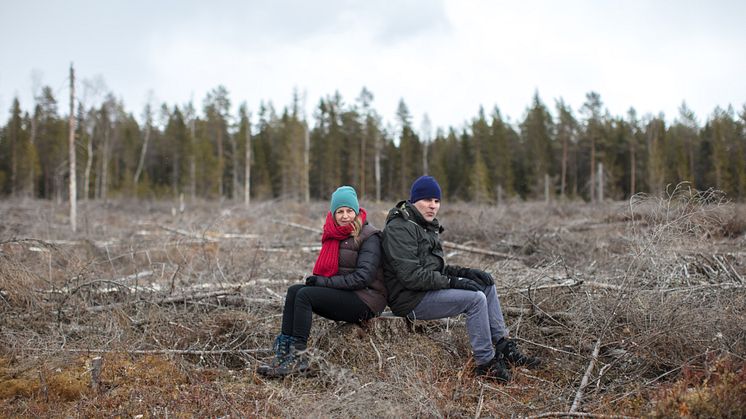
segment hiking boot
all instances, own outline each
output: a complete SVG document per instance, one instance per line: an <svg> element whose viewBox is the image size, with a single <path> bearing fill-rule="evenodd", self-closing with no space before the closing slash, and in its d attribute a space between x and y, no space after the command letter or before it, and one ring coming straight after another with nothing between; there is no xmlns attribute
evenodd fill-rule
<svg viewBox="0 0 746 419"><path fill-rule="evenodd" d="M512 377L505 363L504 357L502 353L497 352L491 361L484 365L477 365L475 369L475 375L497 380L496 381L505 383L510 381Z"/></svg>
<svg viewBox="0 0 746 419"><path fill-rule="evenodd" d="M283 363L290 353L291 336L280 333L276 338L273 345L273 351L275 352L275 356L269 365L261 365L257 368L256 372L261 375L268 376L274 376L274 371Z"/></svg>
<svg viewBox="0 0 746 419"><path fill-rule="evenodd" d="M289 353L278 366L271 371L269 376L277 378L281 378L290 375L307 376L311 374L312 372L306 350L306 343L295 337L291 337L290 348Z"/></svg>
<svg viewBox="0 0 746 419"><path fill-rule="evenodd" d="M514 366L525 366L528 368L535 368L541 365L541 361L539 358L522 354L519 350L515 341L507 338L502 338L496 345L496 352L500 353L504 356L508 363Z"/></svg>

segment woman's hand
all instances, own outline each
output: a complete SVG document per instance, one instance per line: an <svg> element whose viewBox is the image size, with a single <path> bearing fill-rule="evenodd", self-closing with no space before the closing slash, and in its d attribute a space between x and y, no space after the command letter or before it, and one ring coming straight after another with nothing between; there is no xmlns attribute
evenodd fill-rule
<svg viewBox="0 0 746 419"><path fill-rule="evenodd" d="M305 283L306 286L327 286L329 278L324 276L314 275L313 275L306 278Z"/></svg>

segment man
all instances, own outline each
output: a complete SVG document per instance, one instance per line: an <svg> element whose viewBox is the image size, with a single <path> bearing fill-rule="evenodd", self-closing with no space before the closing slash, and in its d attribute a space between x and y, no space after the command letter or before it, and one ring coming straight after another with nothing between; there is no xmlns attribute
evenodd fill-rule
<svg viewBox="0 0 746 419"><path fill-rule="evenodd" d="M534 367L540 364L539 359L521 354L513 340L509 339L492 276L484 271L445 264L443 251L439 235L443 230L436 217L440 207L441 190L436 180L429 176L422 176L412 184L409 201L400 201L388 214L383 234L384 270L384 279L388 292L388 303L394 314L412 319L430 320L451 317L465 312L467 329L476 364L475 374L504 382L510 381L511 376L506 363Z"/></svg>

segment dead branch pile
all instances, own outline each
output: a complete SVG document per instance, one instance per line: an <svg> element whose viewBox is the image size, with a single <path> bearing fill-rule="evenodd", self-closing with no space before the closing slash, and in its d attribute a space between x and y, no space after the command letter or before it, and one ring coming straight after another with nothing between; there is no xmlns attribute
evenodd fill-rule
<svg viewBox="0 0 746 419"><path fill-rule="evenodd" d="M315 318L310 345L317 376L266 382L252 373L257 364L270 358L271 342L279 328L285 288L306 276L315 259L325 202L306 206L284 202L258 203L249 208L199 203L180 213L165 202L87 203L81 235L72 236L64 224L64 210L46 202L2 202L0 212L7 221L0 234L0 398L5 399L0 415L64 416L105 411L120 415L351 416L541 416L545 414L629 415L664 414L684 378L690 387L713 375L743 374L746 345L746 290L745 207L726 202L717 191L697 192L680 185L664 197L637 196L629 202L599 206L526 203L487 208L463 204L444 205L442 215L448 262L494 272L511 333L524 350L545 358L547 366L539 371L516 370L514 381L505 386L474 379L463 318L410 324L398 318L378 318L358 327ZM387 205L367 205L372 223L382 228Z"/></svg>

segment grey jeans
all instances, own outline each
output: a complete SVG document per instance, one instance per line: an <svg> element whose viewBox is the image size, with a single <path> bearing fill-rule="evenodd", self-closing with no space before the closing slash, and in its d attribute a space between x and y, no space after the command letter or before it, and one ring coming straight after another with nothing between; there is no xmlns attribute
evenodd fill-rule
<svg viewBox="0 0 746 419"><path fill-rule="evenodd" d="M428 291L420 303L406 316L411 320L430 320L451 317L464 313L466 314L466 326L475 360L478 365L483 365L489 362L495 355L493 344L509 334L505 324L495 286L485 287L484 293L458 289L447 289Z"/></svg>

